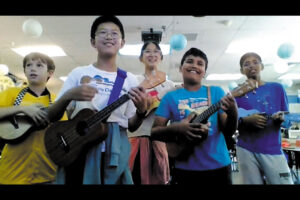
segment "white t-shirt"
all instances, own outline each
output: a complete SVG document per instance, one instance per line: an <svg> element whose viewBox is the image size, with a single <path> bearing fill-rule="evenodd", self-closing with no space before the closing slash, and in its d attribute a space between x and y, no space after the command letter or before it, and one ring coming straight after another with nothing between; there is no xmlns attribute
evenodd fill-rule
<svg viewBox="0 0 300 200"><path fill-rule="evenodd" d="M84 108L88 108L99 111L106 107L110 95L118 72L109 72L98 69L93 65L91 64L87 66L81 66L76 68L71 71L68 77L58 95L57 99L59 99L66 91L70 89L78 86L82 84L88 84L98 89L98 92L95 96L91 102L84 101L72 101L71 105L75 107L75 109L72 114L72 118L81 110ZM129 100L115 110L112 113L106 122L118 122L121 127L128 128L128 119L135 115L136 109L132 101L133 100ZM138 82L136 77L131 73L127 71L127 77L125 80L119 97L127 93L133 87L138 86Z"/></svg>
<svg viewBox="0 0 300 200"><path fill-rule="evenodd" d="M155 107L143 121L140 127L134 132L129 132L128 130L128 136L129 138L133 137L146 136L150 136L151 134L151 128L153 124L155 116ZM170 91L175 89L175 83L170 80L166 80L166 81L153 88L145 90L149 94L151 94L152 98L155 97L160 101L165 94ZM142 83L145 78L145 76L141 75L137 75L138 83Z"/></svg>

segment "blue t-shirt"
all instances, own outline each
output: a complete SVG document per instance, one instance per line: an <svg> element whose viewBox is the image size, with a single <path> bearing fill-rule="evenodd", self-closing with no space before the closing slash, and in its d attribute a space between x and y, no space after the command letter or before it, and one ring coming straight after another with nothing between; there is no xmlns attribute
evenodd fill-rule
<svg viewBox="0 0 300 200"><path fill-rule="evenodd" d="M237 97L236 100L239 109L239 117L245 115L241 113L243 108L248 111L246 112L253 113L264 112L267 114L271 115L279 111L288 111L288 100L285 92L281 84L273 82L268 82L256 89L255 88L256 93L250 92L245 96L241 97ZM277 155L282 153L280 127L278 126L274 126L273 122L270 118L267 123L267 127L263 129L239 128L239 133L237 145L246 149L252 152L266 154Z"/></svg>
<svg viewBox="0 0 300 200"><path fill-rule="evenodd" d="M225 111L219 110L219 111L210 116L208 120L211 124L209 131L208 137L199 145L195 146L195 150L193 154L185 161L175 160L175 167L180 169L193 170L208 170L217 169L229 165L231 161L230 162L229 154L223 134L222 135L218 126L218 113L222 113ZM203 86L197 91L189 91L183 88L172 91L167 93L162 99L159 106L156 111L155 115L169 119L171 123L180 121L188 116L192 110L193 111L200 112L208 108L207 87ZM222 88L215 86L210 86L211 90L211 103L213 104L219 101L223 97L226 95Z"/></svg>

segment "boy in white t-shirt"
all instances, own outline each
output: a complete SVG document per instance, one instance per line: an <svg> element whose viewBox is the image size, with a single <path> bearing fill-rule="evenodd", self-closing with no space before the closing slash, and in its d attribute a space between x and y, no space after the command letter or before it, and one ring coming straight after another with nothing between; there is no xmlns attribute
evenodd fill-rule
<svg viewBox="0 0 300 200"><path fill-rule="evenodd" d="M119 97L128 92L130 99L112 112L106 121L106 123L102 123L103 130L108 129L108 135L103 142L96 144L90 145L87 151L82 153L78 159L69 166L59 169L56 181L59 184L133 184L128 162L130 151L130 142L129 144L126 130L135 131L141 124L146 113L147 105L147 95L144 88L139 86L136 77L131 73L127 71L127 76L124 81ZM117 54L119 50L123 47L125 42L123 27L119 19L113 16L103 16L96 18L91 28L91 44L98 52L98 56L96 62L87 66L78 67L71 71L58 96L57 102L49 110L49 117L51 121L56 121L67 107L74 112L68 115L72 118L83 108L88 108L99 111L106 107L117 76L117 72L118 68L116 64Z"/></svg>

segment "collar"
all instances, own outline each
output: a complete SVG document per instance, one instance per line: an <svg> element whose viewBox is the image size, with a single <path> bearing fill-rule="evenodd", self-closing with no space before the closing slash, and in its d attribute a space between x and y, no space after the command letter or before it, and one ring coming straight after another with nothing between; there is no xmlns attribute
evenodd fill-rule
<svg viewBox="0 0 300 200"><path fill-rule="evenodd" d="M46 87L45 89L41 94L40 96L50 95L50 93L48 89ZM38 95L28 87L28 88L27 92L36 97L38 97Z"/></svg>

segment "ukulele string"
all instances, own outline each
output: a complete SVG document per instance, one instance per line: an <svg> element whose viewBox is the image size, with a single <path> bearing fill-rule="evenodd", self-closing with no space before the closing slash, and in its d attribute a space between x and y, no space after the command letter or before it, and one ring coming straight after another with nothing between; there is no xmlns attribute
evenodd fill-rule
<svg viewBox="0 0 300 200"><path fill-rule="evenodd" d="M86 120L87 126L88 127L90 127L96 124L104 119L111 113L112 108L117 107L122 104L128 100L129 100L129 96L127 95L123 95L123 96L119 98L119 99L108 106L101 111L100 111ZM81 137L78 137L77 128L76 126L72 126L72 128L67 130L67 131L60 135L62 137L61 140L65 140L61 142L68 144L69 143L74 143L74 141L79 140L77 139ZM51 145L49 146L54 146L52 147L56 148L55 146ZM53 141L53 142L57 143L54 141ZM80 140L79 141L80 143ZM75 144L74 145L75 147Z"/></svg>

